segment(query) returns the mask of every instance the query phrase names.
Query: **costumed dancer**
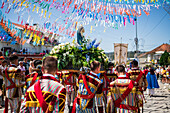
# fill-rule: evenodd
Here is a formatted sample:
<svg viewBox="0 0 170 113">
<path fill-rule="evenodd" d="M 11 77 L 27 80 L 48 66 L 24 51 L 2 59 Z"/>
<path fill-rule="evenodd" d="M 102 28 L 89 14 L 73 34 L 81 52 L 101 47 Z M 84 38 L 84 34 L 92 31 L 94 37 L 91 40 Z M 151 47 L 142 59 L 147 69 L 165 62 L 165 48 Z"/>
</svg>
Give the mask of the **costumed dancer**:
<svg viewBox="0 0 170 113">
<path fill-rule="evenodd" d="M 98 79 L 97 75 L 100 71 L 100 63 L 97 61 L 93 61 L 91 64 L 91 70 L 89 74 L 80 74 L 78 80 L 77 84 L 78 90 L 78 95 L 74 101 L 72 113 L 103 113 L 104 109 L 103 108 L 103 94 L 102 90 L 103 84 L 99 78 Z"/>
<path fill-rule="evenodd" d="M 138 101 L 138 107 L 142 107 L 142 113 L 143 111 L 143 99 L 145 99 L 144 96 L 143 91 L 146 91 L 147 85 L 147 81 L 146 77 L 143 73 L 139 68 L 138 66 L 138 62 L 135 60 L 132 61 L 132 66 L 131 70 L 129 70 L 127 74 L 130 79 L 134 81 L 135 81 L 135 85 L 137 88 L 137 93 L 141 95 L 138 95 L 140 99 Z M 139 109 L 138 111 L 140 112 Z"/>
<path fill-rule="evenodd" d="M 14 112 L 14 113 L 18 113 L 20 108 L 21 102 L 22 91 L 21 88 L 22 87 L 25 85 L 21 83 L 22 79 L 21 72 L 21 70 L 17 68 L 18 62 L 18 56 L 16 55 L 11 55 L 9 58 L 10 62 L 10 66 L 5 69 L 5 73 L 4 77 L 6 88 L 6 92 L 5 109 L 5 113 L 8 113 L 8 102 L 9 102 L 11 109 L 11 113 Z"/>
<path fill-rule="evenodd" d="M 146 76 L 148 73 L 149 72 L 148 67 L 144 67 L 143 74 Z"/>
<path fill-rule="evenodd" d="M 1 65 L 0 66 L 0 100 L 1 98 L 0 103 L 0 110 L 2 108 L 2 104 L 4 104 L 4 98 L 5 94 L 4 96 L 5 92 L 5 87 L 3 86 L 5 86 L 3 78 L 5 69 L 6 69 L 7 64 L 7 60 L 3 60 Z"/>
<path fill-rule="evenodd" d="M 81 45 L 86 41 L 84 41 L 85 39 L 83 35 L 83 34 L 85 31 L 83 26 L 80 26 L 77 32 L 77 42 L 80 46 Z"/>
<path fill-rule="evenodd" d="M 148 94 L 149 96 L 153 96 L 154 92 L 154 88 L 159 88 L 158 81 L 157 83 L 157 78 L 154 72 L 154 69 L 152 68 L 151 67 L 150 72 L 148 72 L 147 76 L 146 76 L 148 84 L 147 89 L 148 87 Z"/>
<path fill-rule="evenodd" d="M 39 80 L 42 75 L 41 66 L 42 68 L 42 61 L 38 60 L 37 59 L 34 63 L 34 64 L 36 68 L 34 68 L 34 72 L 31 73 L 26 76 L 25 84 L 24 88 L 25 90 L 25 93 L 27 89 L 31 86 L 37 81 Z"/>
<path fill-rule="evenodd" d="M 53 57 L 48 56 L 43 60 L 42 69 L 43 75 L 40 80 L 39 80 L 34 84 L 30 87 L 28 88 L 24 98 L 24 100 L 21 105 L 20 113 L 36 113 L 34 112 L 43 113 L 53 113 L 51 112 L 63 113 L 64 111 L 66 95 L 66 90 L 62 84 L 60 84 L 54 76 L 55 76 L 57 69 L 57 59 Z"/>
<path fill-rule="evenodd" d="M 62 71 L 62 75 L 63 83 L 66 88 L 66 92 L 67 102 L 69 110 L 69 113 L 73 112 L 72 111 L 74 99 L 76 98 L 77 94 L 76 87 L 77 73 L 74 72 L 74 70 L 69 70 L 71 71 Z"/>
<path fill-rule="evenodd" d="M 117 74 L 115 72 L 114 64 L 111 62 L 109 62 L 108 66 L 108 70 L 107 68 L 106 73 L 101 74 L 103 75 L 102 78 L 104 82 L 104 86 L 103 90 L 104 92 L 104 96 L 106 100 L 106 104 L 107 102 L 107 96 L 110 85 L 110 83 L 116 79 L 117 78 Z"/>
<path fill-rule="evenodd" d="M 139 108 L 138 108 L 136 99 L 136 95 L 138 98 L 136 91 L 136 88 L 134 86 L 134 81 L 130 80 L 128 76 L 125 73 L 125 67 L 122 65 L 120 65 L 116 67 L 116 69 L 118 73 L 118 78 L 114 81 L 110 83 L 110 89 L 108 95 L 108 96 L 107 113 L 137 113 Z"/>
</svg>

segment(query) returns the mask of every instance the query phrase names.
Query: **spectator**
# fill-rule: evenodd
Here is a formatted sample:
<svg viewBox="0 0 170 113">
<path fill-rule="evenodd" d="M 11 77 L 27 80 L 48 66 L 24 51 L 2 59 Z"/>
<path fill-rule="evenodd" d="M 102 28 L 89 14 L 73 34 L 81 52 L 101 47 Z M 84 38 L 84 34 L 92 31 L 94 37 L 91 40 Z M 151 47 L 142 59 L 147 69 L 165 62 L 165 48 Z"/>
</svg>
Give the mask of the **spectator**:
<svg viewBox="0 0 170 113">
<path fill-rule="evenodd" d="M 32 61 L 30 61 L 29 73 L 32 73 L 33 72 L 35 68 L 34 67 L 34 62 Z"/>
<path fill-rule="evenodd" d="M 159 88 L 159 87 L 156 76 L 154 72 L 154 69 L 152 68 L 151 67 L 150 72 L 149 71 L 147 75 L 146 79 L 147 77 L 148 87 L 147 85 L 148 90 L 148 94 L 149 96 L 153 96 L 154 92 L 154 88 Z"/>
<path fill-rule="evenodd" d="M 158 67 L 157 66 L 156 73 L 157 79 L 159 79 L 160 72 L 160 68 Z"/>
<path fill-rule="evenodd" d="M 166 79 L 166 72 L 165 67 L 162 67 L 161 75 L 162 77 L 162 83 L 165 83 Z"/>
<path fill-rule="evenodd" d="M 23 65 L 23 61 L 20 61 L 19 64 L 18 68 L 21 70 L 22 83 L 23 84 L 25 84 L 25 76 L 26 78 L 25 73 L 26 71 L 24 66 Z M 21 87 L 22 91 L 23 93 L 23 87 Z"/>
<path fill-rule="evenodd" d="M 23 65 L 24 66 L 26 71 L 25 74 L 26 75 L 30 74 L 29 73 L 29 63 L 27 62 L 27 58 L 25 56 L 24 60 Z"/>
<path fill-rule="evenodd" d="M 23 61 L 20 61 L 19 64 L 18 68 L 21 69 L 21 74 L 23 77 L 23 79 L 24 81 L 26 69 L 25 68 L 23 65 Z"/>
</svg>

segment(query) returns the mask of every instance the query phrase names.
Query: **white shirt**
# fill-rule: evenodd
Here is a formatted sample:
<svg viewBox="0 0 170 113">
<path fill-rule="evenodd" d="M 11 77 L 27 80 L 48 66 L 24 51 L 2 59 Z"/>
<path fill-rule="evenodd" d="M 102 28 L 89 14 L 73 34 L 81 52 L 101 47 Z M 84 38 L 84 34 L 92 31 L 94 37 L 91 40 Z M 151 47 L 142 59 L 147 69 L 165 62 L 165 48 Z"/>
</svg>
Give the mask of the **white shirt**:
<svg viewBox="0 0 170 113">
<path fill-rule="evenodd" d="M 156 73 L 160 73 L 160 69 L 156 69 Z"/>
<path fill-rule="evenodd" d="M 126 77 L 126 74 L 122 75 L 117 76 L 119 77 Z"/>
<path fill-rule="evenodd" d="M 0 66 L 1 72 L 4 73 L 2 72 L 6 69 L 6 65 L 4 68 L 1 64 Z M 0 79 L 3 79 L 3 75 L 0 75 Z"/>
<path fill-rule="evenodd" d="M 24 66 L 21 67 L 19 64 L 18 68 L 22 70 L 20 71 L 26 71 Z M 22 73 L 25 75 L 25 72 Z"/>
<path fill-rule="evenodd" d="M 43 74 L 43 76 L 49 76 L 54 77 L 54 75 L 50 74 Z"/>
</svg>

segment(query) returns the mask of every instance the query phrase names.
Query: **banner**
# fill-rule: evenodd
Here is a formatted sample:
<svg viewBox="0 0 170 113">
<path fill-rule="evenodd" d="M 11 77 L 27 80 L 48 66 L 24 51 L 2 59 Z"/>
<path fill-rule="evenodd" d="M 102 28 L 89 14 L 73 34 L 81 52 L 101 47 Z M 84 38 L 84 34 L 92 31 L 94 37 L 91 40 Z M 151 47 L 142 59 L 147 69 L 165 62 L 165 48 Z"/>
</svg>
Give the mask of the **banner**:
<svg viewBox="0 0 170 113">
<path fill-rule="evenodd" d="M 118 64 L 126 64 L 127 58 L 127 56 L 128 44 L 118 43 L 114 43 L 114 58 L 116 66 Z"/>
</svg>

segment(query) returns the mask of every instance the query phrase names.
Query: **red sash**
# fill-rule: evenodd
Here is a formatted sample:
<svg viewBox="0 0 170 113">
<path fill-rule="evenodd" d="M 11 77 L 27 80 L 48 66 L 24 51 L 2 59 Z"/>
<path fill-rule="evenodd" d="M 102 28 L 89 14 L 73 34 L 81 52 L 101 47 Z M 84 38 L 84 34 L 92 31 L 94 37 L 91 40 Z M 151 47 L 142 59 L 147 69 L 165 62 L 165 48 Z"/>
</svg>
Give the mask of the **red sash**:
<svg viewBox="0 0 170 113">
<path fill-rule="evenodd" d="M 108 83 L 109 81 L 109 85 L 111 81 L 110 81 L 106 75 L 106 73 L 104 73 L 104 78 L 105 78 Z"/>
<path fill-rule="evenodd" d="M 138 84 L 138 82 L 141 78 L 143 74 L 140 70 L 140 73 L 136 80 L 134 81 L 137 82 Z"/>
<path fill-rule="evenodd" d="M 137 111 L 138 109 L 138 107 L 127 105 L 121 104 L 120 103 L 119 108 L 123 108 L 124 109 Z"/>
<path fill-rule="evenodd" d="M 48 106 L 43 97 L 40 84 L 40 80 L 39 79 L 37 83 L 36 81 L 36 85 L 35 83 L 34 88 L 35 93 L 40 105 L 44 112 L 46 112 Z"/>
<path fill-rule="evenodd" d="M 7 79 L 8 79 L 11 84 L 11 85 L 6 87 L 6 90 L 18 87 L 16 85 L 12 80 L 12 79 L 9 78 L 7 72 L 7 67 L 5 70 L 5 75 Z M 8 113 L 8 98 L 6 98 L 5 101 L 5 107 L 4 112 L 7 113 Z"/>
<path fill-rule="evenodd" d="M 58 82 L 59 82 L 55 77 L 51 76 L 41 76 L 41 79 L 47 79 L 52 80 Z"/>
<path fill-rule="evenodd" d="M 53 111 L 49 111 L 48 106 L 46 102 L 43 97 L 41 88 L 40 84 L 40 80 L 37 80 L 39 81 L 35 83 L 34 88 L 36 96 L 39 102 L 40 106 L 44 112 L 45 113 L 50 113 Z M 50 102 L 49 106 L 54 106 L 56 99 L 56 97 L 53 97 L 51 102 Z"/>
<path fill-rule="evenodd" d="M 84 84 L 86 89 L 87 89 L 87 92 L 91 95 L 77 95 L 79 96 L 75 98 L 73 105 L 72 113 L 76 113 L 76 107 L 77 99 L 80 98 L 86 99 L 90 99 L 94 98 L 95 94 L 96 93 L 92 93 L 90 89 L 88 87 L 87 82 L 85 76 L 86 75 L 82 75 L 83 81 Z"/>
<path fill-rule="evenodd" d="M 5 70 L 5 75 L 6 77 L 12 85 L 6 87 L 7 91 L 9 89 L 16 88 L 16 84 L 12 81 L 13 80 L 9 78 L 7 72 L 7 67 Z"/>
<path fill-rule="evenodd" d="M 76 83 L 71 83 L 67 81 L 72 77 L 73 73 L 69 73 L 71 74 L 66 78 L 67 79 L 63 82 L 67 85 L 72 85 L 76 86 Z"/>
<path fill-rule="evenodd" d="M 37 78 L 38 74 L 39 73 L 35 73 L 34 77 L 33 78 L 29 87 L 31 87 L 35 82 Z"/>
<path fill-rule="evenodd" d="M 125 92 L 120 96 L 122 97 L 119 97 L 115 102 L 114 100 L 114 105 L 117 107 L 119 107 L 121 102 L 127 97 L 132 90 L 133 86 L 134 86 L 134 82 L 131 80 L 128 87 Z"/>
</svg>

